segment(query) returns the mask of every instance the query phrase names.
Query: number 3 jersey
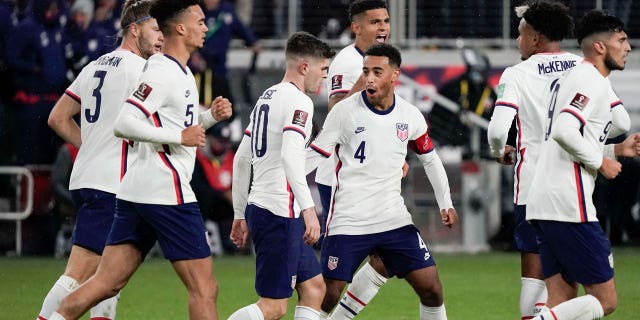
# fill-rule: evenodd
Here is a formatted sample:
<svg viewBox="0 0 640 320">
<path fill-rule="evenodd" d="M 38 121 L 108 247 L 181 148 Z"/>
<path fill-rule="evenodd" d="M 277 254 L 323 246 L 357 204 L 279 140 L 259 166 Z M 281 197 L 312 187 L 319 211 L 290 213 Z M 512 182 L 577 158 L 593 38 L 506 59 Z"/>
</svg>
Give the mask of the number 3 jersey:
<svg viewBox="0 0 640 320">
<path fill-rule="evenodd" d="M 336 183 L 333 190 L 332 203 L 327 222 L 327 235 L 345 234 L 354 235 L 370 234 L 392 230 L 414 223 L 401 195 L 402 170 L 408 147 L 417 153 L 433 186 L 440 209 L 452 208 L 447 177 L 443 165 L 436 153 L 427 132 L 427 125 L 424 117 L 417 108 L 395 94 L 393 106 L 384 111 L 375 108 L 368 101 L 364 90 L 341 101 L 330 111 L 318 136 L 311 144 L 309 154 L 310 163 L 317 164 L 318 153 L 326 157 L 335 154 L 337 161 L 335 167 Z"/>
<path fill-rule="evenodd" d="M 123 105 L 123 101 L 135 88 L 146 61 L 141 57 L 127 50 L 117 50 L 104 55 L 87 65 L 64 93 L 81 104 L 80 115 L 82 144 L 72 170 L 69 187 L 70 190 L 85 188 L 95 189 L 116 194 L 121 178 L 134 158 L 133 149 L 124 140 L 114 136 L 114 124 Z"/>
<path fill-rule="evenodd" d="M 527 220 L 537 219 L 570 222 L 597 222 L 596 211 L 592 199 L 596 176 L 604 155 L 604 144 L 612 128 L 612 118 L 609 81 L 601 75 L 594 65 L 588 62 L 583 62 L 571 70 L 565 77 L 559 80 L 559 88 L 556 96 L 551 98 L 551 109 L 554 115 L 551 122 L 546 125 L 551 127 L 551 135 L 542 144 L 539 160 L 537 164 L 527 207 Z"/>
<path fill-rule="evenodd" d="M 291 82 L 282 82 L 267 89 L 258 100 L 250 116 L 250 122 L 245 132 L 245 137 L 236 155 L 241 157 L 250 152 L 251 162 L 253 169 L 253 176 L 247 202 L 268 210 L 275 215 L 291 218 L 299 217 L 301 209 L 309 208 L 314 206 L 307 183 L 305 172 L 305 145 L 311 134 L 312 127 L 313 105 L 312 100 Z M 249 175 L 249 172 L 237 172 L 234 168 L 234 175 Z M 240 192 L 234 182 L 234 197 Z M 246 148 L 250 137 L 250 151 Z M 244 211 L 244 207 L 235 209 Z"/>
<path fill-rule="evenodd" d="M 189 184 L 194 167 L 196 147 L 181 146 L 181 134 L 186 127 L 199 124 L 199 105 L 198 94 L 194 78 L 190 70 L 181 66 L 174 58 L 163 54 L 155 54 L 149 58 L 145 70 L 139 80 L 137 89 L 127 97 L 122 113 L 129 113 L 148 122 L 149 126 L 135 128 L 141 131 L 140 136 L 148 136 L 146 142 L 140 142 L 138 146 L 138 157 L 122 180 L 117 198 L 138 203 L 173 205 L 196 202 L 196 198 Z"/>
</svg>

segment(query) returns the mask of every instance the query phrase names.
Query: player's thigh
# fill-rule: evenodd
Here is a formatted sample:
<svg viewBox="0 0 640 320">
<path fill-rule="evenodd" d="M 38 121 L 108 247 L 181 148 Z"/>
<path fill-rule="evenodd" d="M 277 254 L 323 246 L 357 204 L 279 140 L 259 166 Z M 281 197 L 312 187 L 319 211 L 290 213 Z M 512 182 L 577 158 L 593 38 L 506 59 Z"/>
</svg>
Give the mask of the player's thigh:
<svg viewBox="0 0 640 320">
<path fill-rule="evenodd" d="M 406 281 L 410 284 L 416 293 L 420 298 L 422 303 L 427 303 L 428 306 L 437 306 L 441 305 L 443 300 L 442 289 L 442 285 L 435 265 L 412 271 L 405 276 Z"/>
<path fill-rule="evenodd" d="M 539 253 L 537 237 L 536 232 L 533 227 L 526 219 L 526 205 L 516 205 L 514 209 L 514 241 L 518 250 L 523 253 L 532 253 L 536 254 Z"/>
<path fill-rule="evenodd" d="M 155 244 L 157 238 L 151 225 L 144 220 L 139 211 L 138 204 L 120 199 L 116 199 L 116 212 L 113 224 L 107 239 L 106 245 L 132 244 L 140 251 L 139 254 L 144 258 Z"/>
<path fill-rule="evenodd" d="M 114 220 L 116 199 L 114 194 L 94 189 L 79 189 L 71 191 L 73 201 L 78 210 L 74 229 L 72 239 L 73 244 L 90 250 L 100 255 L 104 249 L 105 244 Z"/>
<path fill-rule="evenodd" d="M 397 276 L 401 278 L 414 271 L 437 265 L 426 243 L 421 236 L 417 228 L 413 225 L 408 225 L 396 229 L 381 233 L 377 238 L 376 251 L 384 263 L 386 269 L 389 277 Z"/>
<path fill-rule="evenodd" d="M 375 248 L 376 242 L 376 235 L 331 235 L 323 240 L 321 251 L 320 264 L 322 269 L 322 273 L 325 279 L 331 279 L 351 282 L 354 274 L 357 269 L 368 255 L 372 253 Z"/>
<path fill-rule="evenodd" d="M 202 296 L 211 296 L 215 297 L 217 293 L 217 283 L 213 273 L 213 263 L 210 257 L 198 259 L 172 261 L 172 266 L 190 293 L 196 293 Z"/>
</svg>

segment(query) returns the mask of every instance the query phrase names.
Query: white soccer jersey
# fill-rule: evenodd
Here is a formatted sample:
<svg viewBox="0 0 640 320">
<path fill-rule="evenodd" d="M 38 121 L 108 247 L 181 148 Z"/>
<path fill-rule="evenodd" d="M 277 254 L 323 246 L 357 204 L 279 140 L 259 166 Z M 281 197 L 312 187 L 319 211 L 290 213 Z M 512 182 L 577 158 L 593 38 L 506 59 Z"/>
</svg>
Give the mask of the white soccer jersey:
<svg viewBox="0 0 640 320">
<path fill-rule="evenodd" d="M 553 83 L 568 70 L 578 64 L 582 57 L 566 52 L 542 53 L 533 55 L 528 59 L 504 70 L 498 88 L 498 95 L 491 121 L 487 133 L 493 156 L 498 157 L 503 153 L 510 126 L 515 115 L 517 128 L 517 157 L 514 169 L 514 203 L 518 205 L 526 205 L 536 162 L 539 155 L 539 146 L 544 137 L 544 125 L 548 117 L 548 94 Z"/>
<path fill-rule="evenodd" d="M 304 168 L 305 154 L 305 146 L 312 129 L 313 104 L 311 99 L 292 83 L 284 82 L 275 85 L 266 90 L 258 100 L 250 116 L 250 122 L 245 132 L 245 136 L 236 156 L 245 157 L 246 153 L 250 153 L 253 175 L 250 191 L 248 198 L 248 203 L 264 208 L 276 215 L 291 218 L 298 218 L 301 210 L 315 206 L 308 187 Z M 234 183 L 234 199 L 247 190 L 239 190 Z M 241 216 L 244 209 L 236 205 L 235 211 Z M 249 173 L 234 171 L 234 175 L 246 175 Z"/>
<path fill-rule="evenodd" d="M 85 188 L 95 189 L 111 193 L 116 193 L 122 176 L 135 157 L 132 148 L 127 142 L 114 136 L 114 125 L 125 99 L 135 88 L 146 61 L 141 57 L 127 50 L 116 50 L 103 56 L 85 66 L 73 83 L 64 91 L 67 95 L 81 104 L 80 121 L 82 143 L 72 170 L 69 186 L 70 190 Z"/>
<path fill-rule="evenodd" d="M 395 229 L 412 223 L 412 218 L 405 205 L 401 193 L 402 166 L 409 147 L 417 153 L 433 186 L 440 209 L 452 208 L 448 182 L 442 163 L 436 153 L 427 132 L 427 125 L 424 117 L 417 108 L 395 94 L 394 105 L 385 111 L 378 110 L 367 102 L 365 90 L 340 101 L 330 112 L 321 131 L 311 145 L 308 154 L 311 163 L 316 165 L 318 154 L 329 156 L 335 152 L 338 162 L 335 172 L 336 182 L 333 191 L 332 205 L 327 222 L 327 235 L 343 234 L 356 235 L 377 233 Z M 312 164 L 306 169 L 311 170 Z"/>
<path fill-rule="evenodd" d="M 552 95 L 550 108 L 554 115 L 549 125 L 551 134 L 542 146 L 527 209 L 527 219 L 549 220 L 580 223 L 597 221 L 596 212 L 592 199 L 595 181 L 604 153 L 604 144 L 613 126 L 608 82 L 590 62 L 583 62 L 577 66 L 561 80 L 557 92 Z"/>
<path fill-rule="evenodd" d="M 607 79 L 609 85 L 610 107 L 613 120 L 613 128 L 609 134 L 609 138 L 614 138 L 629 131 L 630 127 L 630 119 L 629 115 L 624 106 L 621 100 L 614 91 L 608 78 Z"/>
<path fill-rule="evenodd" d="M 340 51 L 332 61 L 329 68 L 327 82 L 327 91 L 330 97 L 335 94 L 339 93 L 346 94 L 351 90 L 361 75 L 362 71 L 364 54 L 355 44 L 351 44 Z M 316 172 L 315 182 L 326 185 L 332 185 L 334 180 L 333 174 L 334 170 L 335 160 L 332 156 L 331 158 L 321 162 Z M 323 209 L 328 210 L 328 208 Z"/>
<path fill-rule="evenodd" d="M 197 202 L 189 183 L 193 172 L 196 148 L 181 145 L 181 132 L 188 126 L 200 124 L 198 92 L 191 70 L 183 68 L 173 57 L 159 53 L 149 58 L 138 87 L 127 99 L 119 121 L 125 119 L 127 115 L 134 115 L 138 118 L 145 118 L 149 125 L 129 129 L 140 130 L 146 138 L 138 146 L 138 156 L 122 181 L 116 198 L 138 203 L 172 205 Z"/>
</svg>

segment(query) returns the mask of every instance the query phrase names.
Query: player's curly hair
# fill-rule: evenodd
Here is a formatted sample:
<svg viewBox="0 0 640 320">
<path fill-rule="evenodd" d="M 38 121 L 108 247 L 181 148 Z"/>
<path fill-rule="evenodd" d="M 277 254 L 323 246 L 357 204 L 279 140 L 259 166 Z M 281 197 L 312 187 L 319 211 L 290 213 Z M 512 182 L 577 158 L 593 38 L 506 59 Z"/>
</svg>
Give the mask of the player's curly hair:
<svg viewBox="0 0 640 320">
<path fill-rule="evenodd" d="M 195 5 L 200 5 L 201 1 L 199 0 L 156 0 L 153 4 L 150 9 L 150 15 L 156 19 L 161 31 L 166 35 L 170 32 L 172 22 L 182 13 L 189 7 Z"/>
<path fill-rule="evenodd" d="M 356 0 L 351 3 L 349 7 L 349 15 L 350 21 L 354 21 L 355 17 L 360 14 L 366 11 L 376 9 L 387 9 L 386 1 L 382 0 Z"/>
<path fill-rule="evenodd" d="M 305 57 L 316 58 L 325 58 L 330 59 L 335 55 L 335 51 L 326 43 L 308 32 L 300 31 L 301 32 L 296 32 L 291 36 L 289 38 L 286 45 L 285 54 L 287 58 Z"/>
<path fill-rule="evenodd" d="M 539 32 L 551 41 L 560 41 L 570 36 L 573 29 L 573 20 L 569 13 L 569 8 L 565 5 L 559 2 L 546 1 L 542 0 L 528 1 L 523 5 L 515 8 L 516 14 L 519 18 L 524 18 L 527 23 L 535 30 Z"/>
<path fill-rule="evenodd" d="M 149 11 L 152 4 L 154 0 L 126 0 L 123 6 L 122 17 L 120 21 L 121 31 L 122 29 L 124 33 L 128 32 L 128 28 L 133 24 L 142 22 L 151 17 Z"/>
<path fill-rule="evenodd" d="M 365 56 L 370 56 L 387 57 L 389 60 L 389 64 L 397 68 L 400 68 L 402 60 L 401 55 L 398 49 L 390 44 L 382 43 L 376 43 L 368 48 L 365 52 Z"/>
<path fill-rule="evenodd" d="M 610 32 L 620 32 L 624 31 L 624 23 L 617 17 L 601 10 L 592 10 L 588 12 L 581 18 L 576 27 L 576 37 L 579 45 L 581 45 L 583 39 L 597 33 Z"/>
</svg>

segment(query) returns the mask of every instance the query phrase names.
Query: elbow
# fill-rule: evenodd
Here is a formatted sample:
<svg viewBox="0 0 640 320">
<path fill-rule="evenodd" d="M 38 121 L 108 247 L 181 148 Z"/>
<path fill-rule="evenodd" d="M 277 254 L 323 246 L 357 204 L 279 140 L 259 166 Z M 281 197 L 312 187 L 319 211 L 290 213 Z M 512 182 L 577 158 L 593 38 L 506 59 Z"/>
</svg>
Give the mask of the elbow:
<svg viewBox="0 0 640 320">
<path fill-rule="evenodd" d="M 57 115 L 55 112 L 52 112 L 49 116 L 47 122 L 48 126 L 54 130 L 60 127 L 62 121 Z"/>
</svg>

